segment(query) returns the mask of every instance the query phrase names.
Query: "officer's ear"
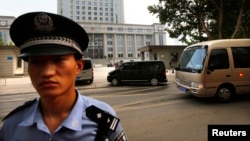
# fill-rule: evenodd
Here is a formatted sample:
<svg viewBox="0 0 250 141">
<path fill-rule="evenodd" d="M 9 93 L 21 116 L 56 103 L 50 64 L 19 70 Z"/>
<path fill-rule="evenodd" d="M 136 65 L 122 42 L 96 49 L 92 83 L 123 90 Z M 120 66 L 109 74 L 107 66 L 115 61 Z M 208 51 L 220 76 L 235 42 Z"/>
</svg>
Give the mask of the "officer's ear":
<svg viewBox="0 0 250 141">
<path fill-rule="evenodd" d="M 84 60 L 83 59 L 80 59 L 76 60 L 76 69 L 78 75 L 84 67 Z"/>
</svg>

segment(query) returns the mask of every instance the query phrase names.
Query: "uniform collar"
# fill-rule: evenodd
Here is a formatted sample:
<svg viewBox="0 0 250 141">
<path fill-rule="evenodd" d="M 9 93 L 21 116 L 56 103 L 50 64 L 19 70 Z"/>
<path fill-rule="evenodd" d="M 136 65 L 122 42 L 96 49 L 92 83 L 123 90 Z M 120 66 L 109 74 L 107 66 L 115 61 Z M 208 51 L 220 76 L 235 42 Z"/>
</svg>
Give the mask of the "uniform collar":
<svg viewBox="0 0 250 141">
<path fill-rule="evenodd" d="M 63 122 L 60 126 L 58 130 L 62 127 L 65 127 L 72 130 L 78 131 L 82 131 L 82 122 L 83 113 L 85 113 L 84 106 L 85 105 L 83 99 L 82 99 L 80 94 L 76 90 L 77 95 L 77 99 L 75 104 L 72 110 L 68 116 Z M 29 113 L 31 113 L 27 118 L 18 125 L 21 126 L 31 126 L 35 123 L 37 123 L 37 127 L 42 130 L 44 130 L 45 125 L 43 121 L 42 115 L 39 106 L 39 101 L 38 99 L 34 106 L 36 108 L 32 108 Z"/>
</svg>

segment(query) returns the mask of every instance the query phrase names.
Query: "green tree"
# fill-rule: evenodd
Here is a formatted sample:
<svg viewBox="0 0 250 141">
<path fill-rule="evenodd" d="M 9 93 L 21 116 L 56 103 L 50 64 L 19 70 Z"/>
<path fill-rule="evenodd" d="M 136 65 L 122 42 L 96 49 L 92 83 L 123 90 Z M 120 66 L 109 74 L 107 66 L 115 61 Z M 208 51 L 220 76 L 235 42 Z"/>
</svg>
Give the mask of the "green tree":
<svg viewBox="0 0 250 141">
<path fill-rule="evenodd" d="M 158 16 L 159 20 L 162 24 L 166 24 L 166 30 L 172 38 L 179 38 L 181 42 L 188 44 L 207 40 L 229 38 L 250 38 L 250 0 L 159 0 L 159 3 L 156 5 L 148 6 L 149 12 Z"/>
<path fill-rule="evenodd" d="M 2 38 L 0 36 L 0 46 L 4 46 L 4 43 Z"/>
</svg>

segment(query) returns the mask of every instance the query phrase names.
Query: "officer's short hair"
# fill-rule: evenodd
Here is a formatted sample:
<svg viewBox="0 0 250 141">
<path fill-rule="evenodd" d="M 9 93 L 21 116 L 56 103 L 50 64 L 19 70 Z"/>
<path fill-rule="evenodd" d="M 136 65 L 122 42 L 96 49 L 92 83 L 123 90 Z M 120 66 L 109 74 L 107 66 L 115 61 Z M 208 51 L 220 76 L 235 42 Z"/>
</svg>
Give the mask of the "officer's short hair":
<svg viewBox="0 0 250 141">
<path fill-rule="evenodd" d="M 59 55 L 74 54 L 78 56 L 82 57 L 83 53 L 88 46 L 89 40 L 88 36 L 85 30 L 77 23 L 66 17 L 59 15 L 46 12 L 33 12 L 27 13 L 22 15 L 15 19 L 10 28 L 10 36 L 12 40 L 15 44 L 20 50 L 20 57 L 27 61 L 27 58 L 31 56 L 55 55 Z"/>
</svg>

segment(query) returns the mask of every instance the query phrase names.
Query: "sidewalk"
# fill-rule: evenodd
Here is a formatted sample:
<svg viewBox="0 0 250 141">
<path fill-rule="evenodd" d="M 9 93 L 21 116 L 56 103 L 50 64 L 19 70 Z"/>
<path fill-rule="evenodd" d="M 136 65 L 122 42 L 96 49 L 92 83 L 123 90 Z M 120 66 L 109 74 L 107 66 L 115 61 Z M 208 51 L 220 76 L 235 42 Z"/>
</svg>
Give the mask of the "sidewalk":
<svg viewBox="0 0 250 141">
<path fill-rule="evenodd" d="M 11 94 L 20 93 L 24 93 L 35 92 L 35 90 L 32 85 L 29 77 L 27 76 L 19 76 L 21 77 L 4 78 L 0 78 L 0 95 Z M 109 84 L 106 79 L 108 72 L 114 70 L 114 67 L 98 67 L 94 68 L 94 80 L 92 84 L 80 85 L 76 87 L 92 88 L 105 87 L 109 85 Z M 172 81 L 174 74 L 169 70 L 167 74 L 169 82 L 170 80 Z"/>
</svg>

